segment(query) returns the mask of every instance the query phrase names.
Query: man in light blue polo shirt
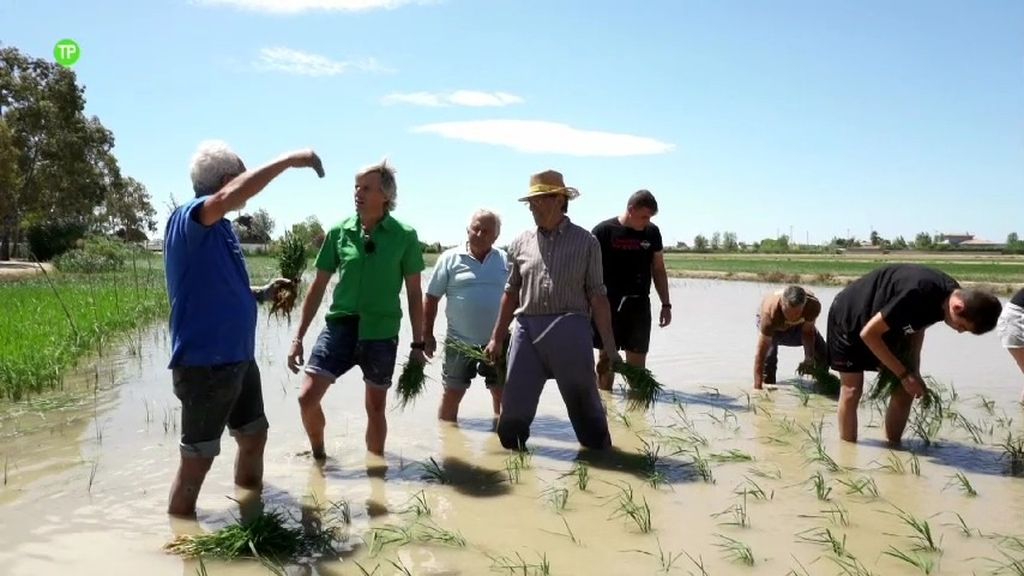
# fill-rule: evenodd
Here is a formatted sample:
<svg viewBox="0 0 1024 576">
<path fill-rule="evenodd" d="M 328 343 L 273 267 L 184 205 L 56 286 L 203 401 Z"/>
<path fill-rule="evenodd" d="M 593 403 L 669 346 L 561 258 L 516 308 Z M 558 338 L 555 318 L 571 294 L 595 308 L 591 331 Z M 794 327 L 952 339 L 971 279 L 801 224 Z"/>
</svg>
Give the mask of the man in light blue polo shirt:
<svg viewBox="0 0 1024 576">
<path fill-rule="evenodd" d="M 482 350 L 489 340 L 498 315 L 501 298 L 508 275 L 508 257 L 504 251 L 492 247 L 500 232 L 500 219 L 495 213 L 479 209 L 471 218 L 467 231 L 468 238 L 465 244 L 447 250 L 441 254 L 436 263 L 424 299 L 426 354 L 431 357 L 438 346 L 432 333 L 440 299 L 446 295 L 447 341 L 457 340 Z M 494 414 L 499 415 L 502 395 L 502 387 L 495 367 L 468 357 L 446 346 L 442 371 L 444 391 L 438 415 L 440 420 L 457 422 L 459 405 L 473 378 L 477 375 L 483 376 L 492 396 Z"/>
</svg>

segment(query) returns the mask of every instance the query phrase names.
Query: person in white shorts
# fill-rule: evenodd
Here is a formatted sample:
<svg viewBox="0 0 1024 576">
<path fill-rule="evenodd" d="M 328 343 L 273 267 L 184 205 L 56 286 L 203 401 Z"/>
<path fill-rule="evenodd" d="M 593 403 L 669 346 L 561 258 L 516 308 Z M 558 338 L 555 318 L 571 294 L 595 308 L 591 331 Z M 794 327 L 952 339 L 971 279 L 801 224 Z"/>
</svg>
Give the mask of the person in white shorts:
<svg viewBox="0 0 1024 576">
<path fill-rule="evenodd" d="M 1002 311 L 997 323 L 997 328 L 1002 345 L 1008 350 L 1020 369 L 1024 373 L 1024 288 L 1016 292 L 1007 305 L 1003 307 Z M 1019 402 L 1024 403 L 1024 390 L 1022 390 Z"/>
</svg>

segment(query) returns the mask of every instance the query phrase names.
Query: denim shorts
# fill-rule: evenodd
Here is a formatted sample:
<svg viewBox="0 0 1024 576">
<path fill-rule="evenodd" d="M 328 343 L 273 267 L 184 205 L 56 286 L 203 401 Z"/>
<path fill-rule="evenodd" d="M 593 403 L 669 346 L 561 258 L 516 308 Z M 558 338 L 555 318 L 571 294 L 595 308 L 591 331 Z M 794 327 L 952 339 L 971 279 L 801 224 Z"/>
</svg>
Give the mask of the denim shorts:
<svg viewBox="0 0 1024 576">
<path fill-rule="evenodd" d="M 329 320 L 317 339 L 305 368 L 305 372 L 326 379 L 332 383 L 358 364 L 362 372 L 364 381 L 371 386 L 387 389 L 391 386 L 397 358 L 398 337 L 369 340 L 358 340 L 358 317 Z"/>
<path fill-rule="evenodd" d="M 496 369 L 490 364 L 466 356 L 451 348 L 446 346 L 442 370 L 443 384 L 446 389 L 463 390 L 468 389 L 473 378 L 479 375 L 484 377 L 485 387 L 490 388 L 497 384 L 498 376 Z"/>
<path fill-rule="evenodd" d="M 172 370 L 173 391 L 182 403 L 180 449 L 182 456 L 212 458 L 220 454 L 220 441 L 224 428 L 228 427 L 232 436 L 259 434 L 266 431 L 269 425 L 264 412 L 260 374 L 255 360 L 214 366 L 178 367 Z"/>
</svg>

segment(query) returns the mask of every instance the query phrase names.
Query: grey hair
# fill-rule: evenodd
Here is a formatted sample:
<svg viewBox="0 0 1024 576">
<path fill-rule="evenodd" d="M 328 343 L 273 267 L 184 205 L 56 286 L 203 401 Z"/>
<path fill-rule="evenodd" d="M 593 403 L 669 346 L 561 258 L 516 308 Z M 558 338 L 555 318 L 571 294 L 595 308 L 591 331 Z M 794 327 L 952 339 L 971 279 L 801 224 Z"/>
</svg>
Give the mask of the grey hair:
<svg viewBox="0 0 1024 576">
<path fill-rule="evenodd" d="M 500 231 L 501 225 L 502 224 L 500 216 L 494 211 L 487 209 L 477 209 L 471 216 L 469 223 L 470 226 L 471 224 L 478 219 L 483 218 L 490 218 L 494 220 L 497 229 Z"/>
<path fill-rule="evenodd" d="M 385 210 L 389 212 L 394 211 L 397 206 L 397 184 L 395 176 L 396 172 L 395 168 L 389 164 L 386 158 L 379 163 L 364 168 L 356 174 L 357 178 L 374 173 L 380 174 L 381 184 L 381 189 L 387 200 Z"/>
<path fill-rule="evenodd" d="M 194 191 L 197 197 L 216 193 L 221 187 L 221 182 L 225 176 L 235 176 L 245 171 L 244 164 L 238 155 L 225 142 L 218 140 L 208 140 L 200 143 L 191 160 L 190 174 Z"/>
<path fill-rule="evenodd" d="M 794 308 L 804 305 L 806 302 L 807 296 L 806 292 L 801 286 L 791 285 L 784 290 L 782 297 L 783 303 L 788 307 Z"/>
</svg>

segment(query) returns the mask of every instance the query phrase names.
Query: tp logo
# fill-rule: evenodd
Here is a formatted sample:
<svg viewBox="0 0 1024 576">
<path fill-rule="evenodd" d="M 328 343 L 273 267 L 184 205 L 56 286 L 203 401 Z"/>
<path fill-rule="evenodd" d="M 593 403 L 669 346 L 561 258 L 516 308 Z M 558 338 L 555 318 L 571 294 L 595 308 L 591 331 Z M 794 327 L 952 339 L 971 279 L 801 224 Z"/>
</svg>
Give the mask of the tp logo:
<svg viewBox="0 0 1024 576">
<path fill-rule="evenodd" d="M 81 52 L 79 46 L 74 40 L 68 39 L 62 39 L 55 44 L 54 51 L 54 56 L 57 63 L 65 67 L 71 67 L 79 60 Z"/>
</svg>

